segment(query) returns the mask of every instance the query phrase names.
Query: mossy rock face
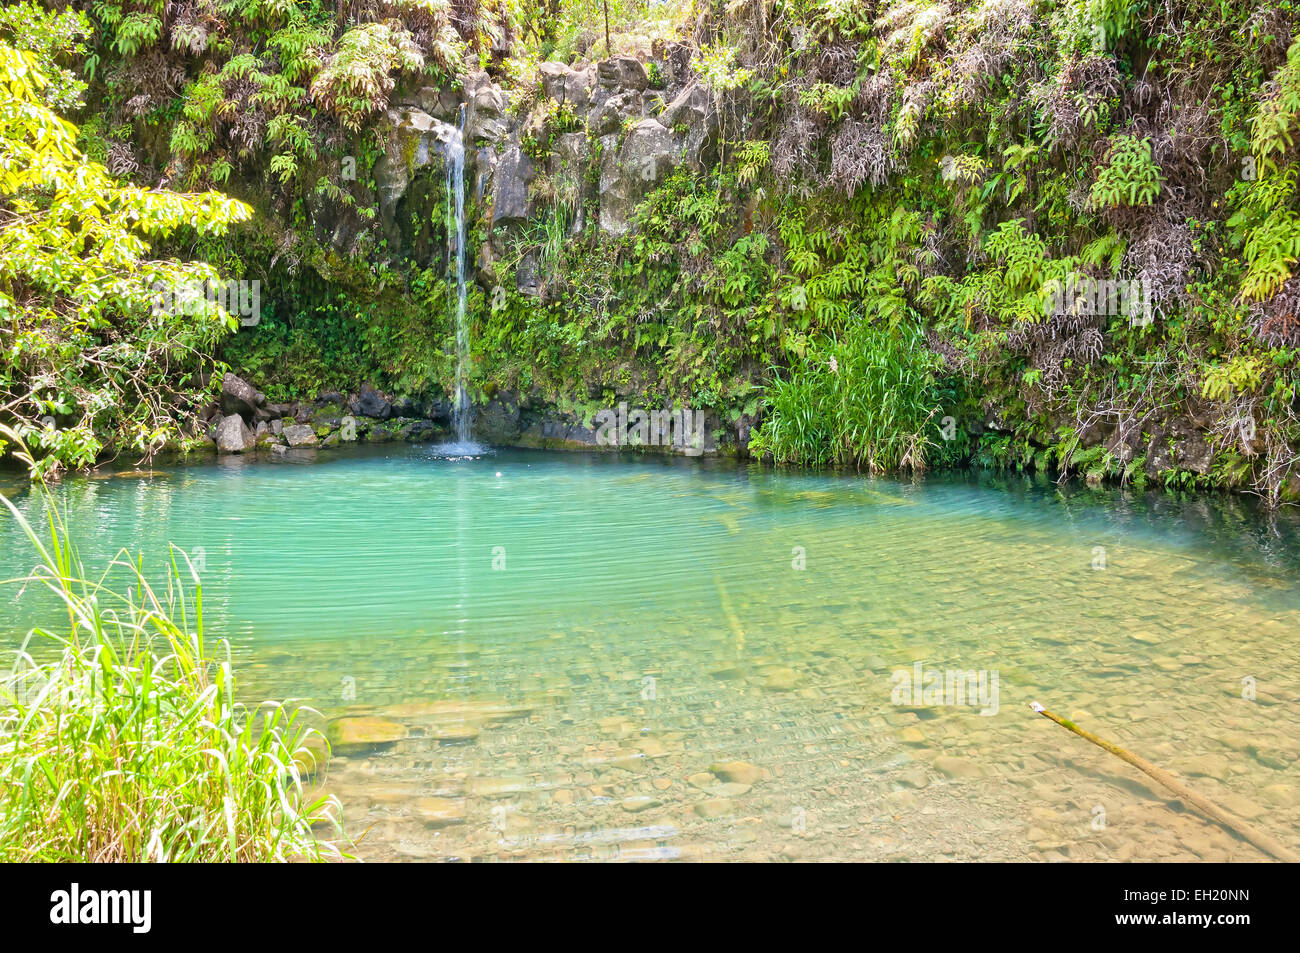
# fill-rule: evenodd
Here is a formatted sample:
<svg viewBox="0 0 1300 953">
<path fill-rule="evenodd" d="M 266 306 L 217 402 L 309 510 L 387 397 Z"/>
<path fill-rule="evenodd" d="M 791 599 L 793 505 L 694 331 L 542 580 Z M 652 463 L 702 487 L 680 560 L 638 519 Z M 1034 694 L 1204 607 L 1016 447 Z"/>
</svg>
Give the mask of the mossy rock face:
<svg viewBox="0 0 1300 953">
<path fill-rule="evenodd" d="M 392 744 L 407 737 L 408 731 L 405 725 L 374 716 L 341 717 L 329 723 L 326 734 L 332 749 L 338 753 L 351 753 Z"/>
</svg>

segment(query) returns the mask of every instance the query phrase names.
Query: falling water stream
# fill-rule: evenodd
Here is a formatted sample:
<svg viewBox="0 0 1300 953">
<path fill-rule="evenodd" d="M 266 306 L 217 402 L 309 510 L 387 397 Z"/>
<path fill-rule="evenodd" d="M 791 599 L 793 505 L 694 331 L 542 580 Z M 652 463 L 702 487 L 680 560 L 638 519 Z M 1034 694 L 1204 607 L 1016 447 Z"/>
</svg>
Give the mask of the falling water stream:
<svg viewBox="0 0 1300 953">
<path fill-rule="evenodd" d="M 472 442 L 472 406 L 468 395 L 469 351 L 470 345 L 467 310 L 465 196 L 464 172 L 465 168 L 464 130 L 465 110 L 462 105 L 459 114 L 457 128 L 449 133 L 445 148 L 446 188 L 448 199 L 448 217 L 449 265 L 454 277 L 454 287 L 448 295 L 455 298 L 449 305 L 454 308 L 455 322 L 456 364 L 452 414 L 455 443 L 445 446 L 446 455 L 456 456 L 481 452 L 482 448 Z"/>
</svg>

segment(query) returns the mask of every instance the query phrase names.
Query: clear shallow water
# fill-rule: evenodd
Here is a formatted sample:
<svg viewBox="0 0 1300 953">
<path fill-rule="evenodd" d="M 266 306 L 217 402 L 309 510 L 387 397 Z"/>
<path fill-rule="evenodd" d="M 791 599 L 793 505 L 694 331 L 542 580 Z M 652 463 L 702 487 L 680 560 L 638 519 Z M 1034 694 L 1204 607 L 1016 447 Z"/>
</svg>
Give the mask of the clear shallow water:
<svg viewBox="0 0 1300 953">
<path fill-rule="evenodd" d="M 1029 711 L 1035 701 L 1185 777 L 1191 786 L 1300 848 L 1299 538 L 1294 516 L 1266 519 L 1245 502 L 1058 489 L 1018 479 L 936 477 L 915 484 L 837 475 L 779 474 L 726 463 L 502 452 L 469 460 L 436 459 L 428 449 L 402 447 L 379 453 L 269 461 L 232 458 L 147 479 L 70 480 L 61 488 L 84 559 L 100 566 L 122 545 L 160 560 L 170 540 L 203 564 L 207 626 L 232 641 L 246 697 L 296 697 L 332 718 L 379 718 L 407 736 L 391 744 L 346 750 L 333 760 L 324 784 L 340 796 L 361 856 L 376 859 L 721 859 L 986 860 L 1261 859 L 1257 850 L 1170 802 L 1134 770 Z M 997 672 L 996 715 L 965 704 L 895 703 L 893 672 L 922 669 Z M 14 645 L 41 607 L 9 590 L 0 603 L 0 641 Z M 0 578 L 22 573 L 32 560 L 7 521 L 0 527 Z M 1242 698 L 1246 677 L 1257 683 L 1255 700 Z"/>
</svg>

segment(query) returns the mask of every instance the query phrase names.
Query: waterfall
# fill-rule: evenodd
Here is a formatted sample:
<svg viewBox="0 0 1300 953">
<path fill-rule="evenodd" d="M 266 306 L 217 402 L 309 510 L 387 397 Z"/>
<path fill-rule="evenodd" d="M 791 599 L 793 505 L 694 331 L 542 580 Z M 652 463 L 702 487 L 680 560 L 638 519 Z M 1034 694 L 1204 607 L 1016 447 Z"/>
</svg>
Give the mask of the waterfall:
<svg viewBox="0 0 1300 953">
<path fill-rule="evenodd" d="M 452 397 L 452 420 L 455 442 L 442 448 L 447 455 L 465 455 L 479 453 L 485 449 L 472 442 L 472 407 L 468 391 L 470 348 L 467 302 L 465 198 L 465 154 L 464 133 L 466 106 L 461 104 L 456 128 L 445 127 L 445 178 L 447 201 L 448 270 L 455 283 L 449 287 L 448 302 L 449 309 L 454 309 L 456 357 L 455 381 Z"/>
<path fill-rule="evenodd" d="M 446 149 L 446 178 L 449 218 L 453 213 L 452 195 L 454 198 L 454 221 L 448 221 L 449 259 L 454 274 L 456 357 L 455 389 L 453 396 L 453 422 L 456 441 L 465 444 L 470 443 L 472 411 L 468 393 L 469 334 L 466 311 L 467 291 L 465 271 L 466 263 L 466 231 L 464 209 L 464 171 L 465 157 L 464 138 L 465 106 L 461 105 L 459 113 L 457 128 Z"/>
</svg>

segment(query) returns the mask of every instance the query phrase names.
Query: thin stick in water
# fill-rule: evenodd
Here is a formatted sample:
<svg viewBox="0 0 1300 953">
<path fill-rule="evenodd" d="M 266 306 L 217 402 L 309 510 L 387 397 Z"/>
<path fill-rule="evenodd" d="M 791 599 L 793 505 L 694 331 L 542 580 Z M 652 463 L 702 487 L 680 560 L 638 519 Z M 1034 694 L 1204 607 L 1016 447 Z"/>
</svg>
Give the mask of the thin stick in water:
<svg viewBox="0 0 1300 953">
<path fill-rule="evenodd" d="M 1300 856 L 1269 835 L 1261 831 L 1195 792 L 1167 772 L 1142 758 L 1081 728 L 1072 722 L 1047 710 L 1036 701 L 1030 704 L 1033 710 L 1136 767 L 1206 816 L 1228 829 L 1236 833 L 1268 855 L 1286 862 L 1300 862 Z"/>
</svg>

